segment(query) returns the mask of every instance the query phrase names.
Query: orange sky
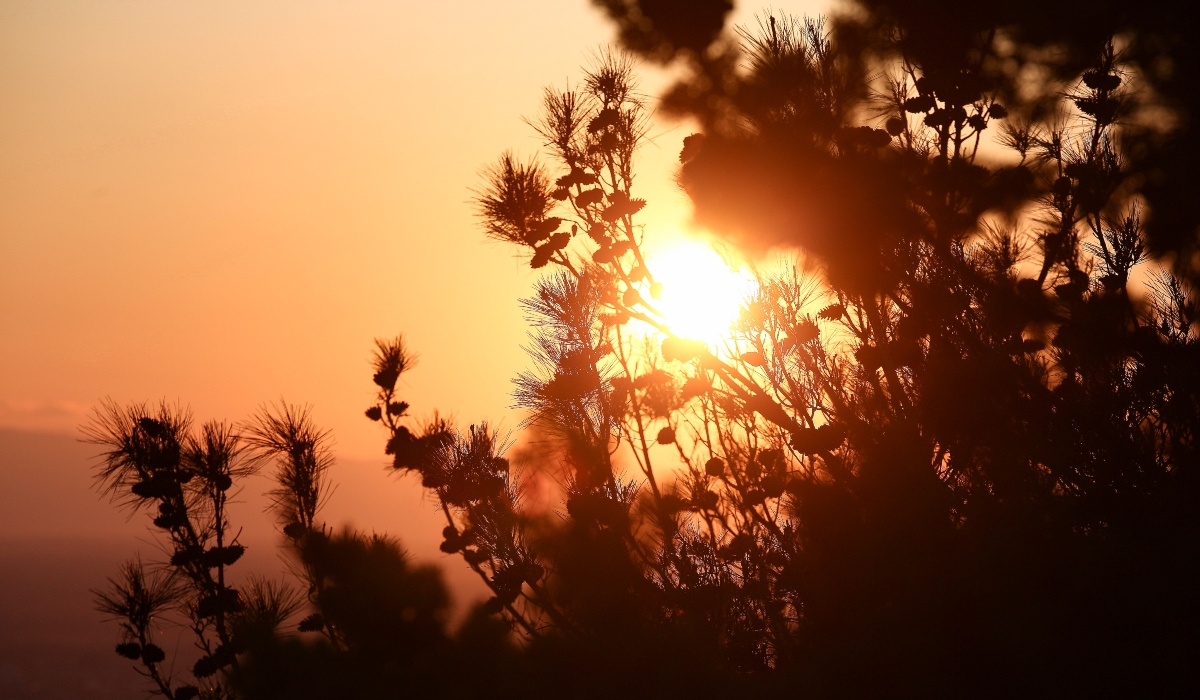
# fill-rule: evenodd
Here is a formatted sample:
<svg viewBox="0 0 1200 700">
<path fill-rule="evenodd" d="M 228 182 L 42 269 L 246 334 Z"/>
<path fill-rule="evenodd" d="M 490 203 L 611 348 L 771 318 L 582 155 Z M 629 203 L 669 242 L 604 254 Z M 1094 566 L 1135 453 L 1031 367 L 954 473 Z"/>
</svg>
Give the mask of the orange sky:
<svg viewBox="0 0 1200 700">
<path fill-rule="evenodd" d="M 198 419 L 245 419 L 263 402 L 280 399 L 312 404 L 316 421 L 334 432 L 339 460 L 330 477 L 338 484 L 323 515 L 329 523 L 397 534 L 417 560 L 440 563 L 459 603 L 482 596 L 481 585 L 456 556 L 439 553 L 440 517 L 413 477 L 398 479 L 384 471 L 384 433 L 362 415 L 373 394 L 368 363 L 373 338 L 403 332 L 421 360 L 402 388 L 418 415 L 439 408 L 466 423 L 490 418 L 515 429 L 522 416 L 509 409 L 512 377 L 525 365 L 525 329 L 518 303 L 536 276 L 510 247 L 485 242 L 468 203 L 480 169 L 508 148 L 531 155 L 540 145 L 521 117 L 535 113 L 543 86 L 578 79 L 580 65 L 611 38 L 611 28 L 585 0 L 420 3 L 392 0 L 6 0 L 0 3 L 0 543 L 51 536 L 65 543 L 38 561 L 13 562 L 40 591 L 77 552 L 66 545 L 82 542 L 99 552 L 153 549 L 145 520 L 115 508 L 91 490 L 88 463 L 97 448 L 73 442 L 90 409 L 106 396 L 119 402 L 168 400 L 191 406 Z M 678 234 L 689 208 L 672 180 L 686 126 L 660 123 L 638 171 L 652 246 Z M 244 485 L 234 516 L 252 547 L 246 572 L 278 570 L 270 517 L 263 513 L 266 476 Z M 88 590 L 112 570 L 103 566 L 72 575 L 73 612 L 90 610 Z M 29 607 L 29 620 L 42 620 L 67 599 L 53 596 Z M 74 612 L 70 635 L 95 627 L 95 616 Z M 798 12 L 817 3 L 802 0 L 773 5 Z M 664 77 L 650 75 L 643 86 L 653 96 Z"/>
<path fill-rule="evenodd" d="M 534 276 L 509 247 L 485 242 L 467 203 L 480 169 L 507 147 L 531 155 L 539 144 L 520 117 L 535 113 L 542 86 L 578 78 L 578 66 L 611 37 L 611 29 L 585 0 L 527 0 L 516 2 L 117 1 L 10 0 L 0 5 L 0 426 L 72 432 L 100 399 L 178 401 L 192 406 L 198 418 L 242 419 L 268 399 L 312 403 L 318 422 L 334 431 L 341 456 L 381 459 L 382 433 L 361 416 L 372 394 L 367 362 L 373 337 L 404 332 L 421 359 L 405 390 L 417 413 L 438 408 L 468 422 L 490 417 L 514 428 L 520 417 L 508 410 L 511 377 L 526 364 L 520 347 L 526 332 L 517 303 Z M 686 127 L 661 123 L 640 172 L 650 220 L 664 237 L 686 219 L 688 208 L 670 180 Z M 816 3 L 775 3 L 800 10 Z M 643 83 L 652 94 L 662 77 Z"/>
</svg>

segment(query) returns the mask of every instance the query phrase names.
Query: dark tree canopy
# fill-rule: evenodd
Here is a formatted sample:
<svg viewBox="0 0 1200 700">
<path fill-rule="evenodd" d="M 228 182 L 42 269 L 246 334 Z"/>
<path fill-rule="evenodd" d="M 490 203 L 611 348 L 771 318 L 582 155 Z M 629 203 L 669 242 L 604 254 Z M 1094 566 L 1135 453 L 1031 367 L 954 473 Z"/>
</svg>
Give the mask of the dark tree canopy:
<svg viewBox="0 0 1200 700">
<path fill-rule="evenodd" d="M 1119 43 L 1121 68 L 1136 78 L 1140 98 L 1158 109 L 1135 127 L 1123 130 L 1120 151 L 1127 161 L 1124 176 L 1149 204 L 1146 231 L 1148 251 L 1171 261 L 1179 272 L 1193 281 L 1200 279 L 1200 214 L 1191 203 L 1200 186 L 1195 165 L 1200 159 L 1200 89 L 1197 85 L 1200 66 L 1192 24 L 1182 19 L 1193 13 L 1192 3 L 1175 0 L 1141 3 L 1113 0 L 1021 0 L 967 3 L 948 0 L 859 0 L 837 9 L 832 27 L 848 60 L 871 65 L 901 57 L 927 75 L 977 70 L 1012 110 L 1043 120 L 1059 98 L 1059 86 L 1051 84 L 1040 90 L 1029 84 L 1030 66 L 1046 69 L 1056 79 L 1071 80 L 1091 66 L 1107 44 L 1114 39 Z M 666 104 L 679 111 L 712 118 L 730 87 L 741 83 L 728 77 L 737 62 L 727 30 L 722 32 L 716 18 L 724 18 L 732 7 L 726 0 L 701 0 L 686 3 L 688 12 L 678 12 L 677 3 L 645 0 L 595 0 L 620 26 L 620 38 L 628 49 L 657 61 L 683 60 L 694 70 Z"/>
</svg>

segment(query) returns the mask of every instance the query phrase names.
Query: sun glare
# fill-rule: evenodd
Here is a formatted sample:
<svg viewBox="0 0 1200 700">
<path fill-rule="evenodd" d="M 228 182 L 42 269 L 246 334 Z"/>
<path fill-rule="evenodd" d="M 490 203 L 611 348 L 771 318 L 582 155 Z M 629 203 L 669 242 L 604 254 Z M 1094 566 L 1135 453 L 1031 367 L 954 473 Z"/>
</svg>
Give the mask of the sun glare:
<svg viewBox="0 0 1200 700">
<path fill-rule="evenodd" d="M 743 300 L 752 290 L 753 284 L 751 279 L 735 270 L 711 247 L 701 242 L 684 240 L 649 256 L 647 265 L 657 281 L 663 285 L 660 298 L 653 303 L 662 313 L 666 324 L 676 335 L 712 343 L 727 335 L 738 314 Z"/>
</svg>

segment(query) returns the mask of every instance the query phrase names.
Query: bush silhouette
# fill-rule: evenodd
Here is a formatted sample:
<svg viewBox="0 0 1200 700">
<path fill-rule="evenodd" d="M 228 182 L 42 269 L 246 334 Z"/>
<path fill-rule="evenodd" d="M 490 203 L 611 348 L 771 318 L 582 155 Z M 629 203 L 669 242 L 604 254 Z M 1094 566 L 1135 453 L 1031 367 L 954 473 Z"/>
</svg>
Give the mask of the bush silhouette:
<svg viewBox="0 0 1200 700">
<path fill-rule="evenodd" d="M 454 634 L 444 626 L 447 597 L 436 571 L 410 565 L 393 539 L 330 530 L 318 516 L 330 464 L 325 436 L 296 408 L 270 408 L 240 430 L 214 424 L 195 429 L 179 410 L 104 407 L 91 435 L 107 448 L 102 485 L 133 507 L 152 508 L 172 551 L 170 565 L 150 572 L 133 563 L 100 599 L 125 630 L 121 647 L 167 696 L 374 697 L 414 691 L 437 696 L 710 697 L 782 692 L 844 697 L 1177 696 L 1196 692 L 1197 468 L 1200 362 L 1188 235 L 1153 249 L 1178 253 L 1173 269 L 1147 261 L 1146 224 L 1167 207 L 1135 177 L 1146 162 L 1125 152 L 1154 130 L 1138 122 L 1137 67 L 1105 35 L 1088 58 L 1056 67 L 1062 81 L 1025 96 L 990 63 L 996 27 L 973 15 L 967 44 L 936 47 L 906 24 L 925 15 L 872 11 L 840 23 L 832 36 L 820 22 L 771 16 L 742 36 L 740 69 L 719 28 L 728 4 L 707 2 L 695 27 L 656 21 L 676 3 L 603 2 L 630 47 L 658 59 L 687 61 L 691 72 L 665 105 L 696 116 L 704 131 L 684 139 L 679 177 L 700 222 L 745 251 L 792 248 L 805 256 L 788 268 L 762 270 L 727 340 L 713 344 L 675 336 L 655 304 L 662 288 L 645 259 L 634 163 L 649 121 L 627 57 L 605 53 L 575 90 L 548 90 L 536 128 L 547 148 L 544 163 L 503 155 L 475 197 L 486 234 L 515 246 L 546 272 L 527 301 L 533 368 L 514 380 L 530 439 L 517 451 L 486 422 L 461 429 L 442 419 L 416 423 L 395 387 L 414 359 L 401 338 L 377 341 L 372 374 L 378 397 L 365 416 L 383 427 L 394 470 L 416 471 L 445 514 L 443 552 L 459 553 L 493 593 Z M 222 505 L 233 481 L 268 463 L 276 472 L 275 508 L 305 590 L 262 582 L 237 592 L 223 578 L 240 554 Z M 205 654 L 184 686 L 163 675 L 162 652 L 147 648 L 147 629 L 174 604 Z"/>
</svg>

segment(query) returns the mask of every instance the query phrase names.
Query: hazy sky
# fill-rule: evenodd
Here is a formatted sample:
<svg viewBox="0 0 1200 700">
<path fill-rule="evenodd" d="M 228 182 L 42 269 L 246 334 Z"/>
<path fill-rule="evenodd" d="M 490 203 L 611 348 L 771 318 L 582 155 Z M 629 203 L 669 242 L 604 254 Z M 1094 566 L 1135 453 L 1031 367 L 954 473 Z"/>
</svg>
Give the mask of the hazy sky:
<svg viewBox="0 0 1200 700">
<path fill-rule="evenodd" d="M 508 410 L 511 378 L 524 364 L 525 329 L 517 303 L 534 277 L 511 248 L 484 241 L 468 202 L 480 168 L 508 148 L 531 155 L 540 145 L 520 117 L 535 113 L 542 87 L 578 78 L 580 65 L 611 37 L 611 29 L 585 0 L 524 0 L 520 2 L 400 2 L 112 0 L 81 2 L 8 0 L 0 5 L 0 427 L 73 431 L 99 399 L 177 401 L 192 406 L 198 418 L 243 419 L 265 400 L 312 403 L 317 421 L 333 430 L 343 456 L 381 458 L 383 434 L 361 416 L 373 392 L 367 363 L 373 337 L 403 332 L 422 359 L 403 390 L 418 414 L 437 408 L 467 422 L 490 417 L 514 428 L 519 417 Z M 658 125 L 638 181 L 650 200 L 651 238 L 669 236 L 687 217 L 686 203 L 670 181 L 686 125 Z M 644 89 L 653 94 L 663 77 L 648 76 Z M 758 6 L 746 6 L 738 15 L 747 20 Z"/>
<path fill-rule="evenodd" d="M 401 388 L 419 415 L 437 408 L 467 423 L 489 417 L 515 429 L 521 417 L 509 409 L 512 377 L 527 364 L 521 348 L 527 332 L 518 303 L 535 276 L 510 247 L 485 242 L 468 203 L 480 169 L 506 149 L 532 155 L 540 144 L 520 118 L 535 113 L 544 86 L 578 79 L 580 66 L 611 38 L 611 28 L 585 0 L 417 3 L 393 0 L 3 0 L 0 4 L 0 548 L 0 566 L 23 577 L 6 577 L 0 619 L 35 657 L 61 658 L 37 633 L 88 642 L 99 632 L 88 591 L 136 548 L 157 554 L 144 517 L 115 509 L 90 489 L 88 460 L 98 449 L 44 431 L 75 436 L 90 409 L 106 396 L 120 402 L 166 400 L 192 406 L 198 419 L 241 420 L 271 399 L 307 403 L 337 440 L 336 490 L 323 514 L 329 523 L 397 534 L 417 560 L 439 562 L 460 603 L 481 596 L 481 586 L 458 557 L 439 553 L 440 518 L 413 478 L 397 479 L 384 471 L 384 433 L 362 415 L 373 393 L 368 362 L 373 338 L 403 332 L 422 359 Z M 652 244 L 678 234 L 689 208 L 671 181 L 687 125 L 657 124 L 639 172 Z M 242 572 L 277 573 L 276 530 L 263 510 L 266 476 L 246 483 L 233 514 L 251 549 Z M 14 545 L 41 537 L 57 538 L 55 547 Z M 663 83 L 660 74 L 644 81 L 651 96 Z M 816 4 L 795 1 L 774 6 L 797 9 Z"/>
</svg>

